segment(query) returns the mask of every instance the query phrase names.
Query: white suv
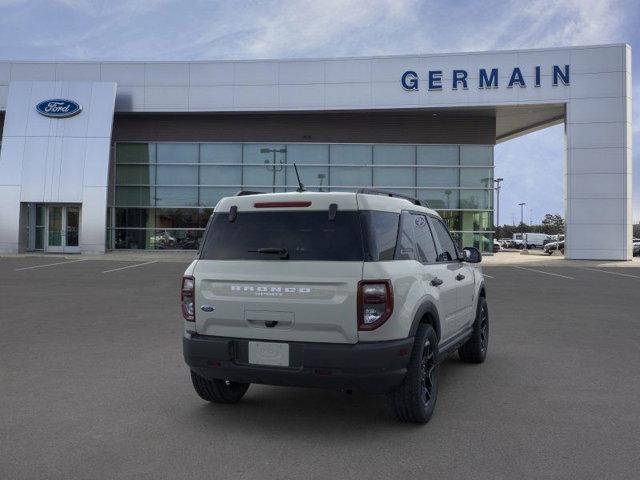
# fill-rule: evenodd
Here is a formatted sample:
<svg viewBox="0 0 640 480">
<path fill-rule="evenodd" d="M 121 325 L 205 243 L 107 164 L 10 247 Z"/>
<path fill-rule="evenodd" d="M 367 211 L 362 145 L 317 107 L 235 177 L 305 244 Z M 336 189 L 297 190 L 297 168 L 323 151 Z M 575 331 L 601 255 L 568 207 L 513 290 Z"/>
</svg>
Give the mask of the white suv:
<svg viewBox="0 0 640 480">
<path fill-rule="evenodd" d="M 426 423 L 432 415 L 438 391 L 438 364 L 456 348 L 462 361 L 477 363 L 484 361 L 487 352 L 489 320 L 483 276 L 476 264 L 482 259 L 477 248 L 465 248 L 460 252 L 439 215 L 416 200 L 374 190 L 361 190 L 356 193 L 297 192 L 266 194 L 245 194 L 224 198 L 218 203 L 208 224 L 198 257 L 186 270 L 182 283 L 181 300 L 184 323 L 183 349 L 195 390 L 205 400 L 220 403 L 235 403 L 242 398 L 251 383 L 278 385 L 324 387 L 387 394 L 392 412 L 402 421 Z"/>
</svg>

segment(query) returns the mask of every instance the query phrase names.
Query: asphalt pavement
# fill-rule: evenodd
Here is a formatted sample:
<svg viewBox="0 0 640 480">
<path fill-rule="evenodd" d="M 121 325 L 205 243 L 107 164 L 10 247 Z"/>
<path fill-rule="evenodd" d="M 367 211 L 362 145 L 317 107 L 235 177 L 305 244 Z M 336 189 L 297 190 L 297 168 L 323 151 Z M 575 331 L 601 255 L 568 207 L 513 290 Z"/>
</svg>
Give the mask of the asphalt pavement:
<svg viewBox="0 0 640 480">
<path fill-rule="evenodd" d="M 542 479 L 639 478 L 640 461 L 640 268 L 508 265 L 485 268 L 491 323 L 489 357 L 483 365 L 464 365 L 454 355 L 443 364 L 438 402 L 432 421 L 423 427 L 398 423 L 386 413 L 383 397 L 310 389 L 252 386 L 241 403 L 231 406 L 209 405 L 194 394 L 181 351 L 182 324 L 178 301 L 180 278 L 186 262 L 113 260 L 109 261 L 77 258 L 17 257 L 0 259 L 0 479 L 282 479 L 413 478 Z"/>
</svg>

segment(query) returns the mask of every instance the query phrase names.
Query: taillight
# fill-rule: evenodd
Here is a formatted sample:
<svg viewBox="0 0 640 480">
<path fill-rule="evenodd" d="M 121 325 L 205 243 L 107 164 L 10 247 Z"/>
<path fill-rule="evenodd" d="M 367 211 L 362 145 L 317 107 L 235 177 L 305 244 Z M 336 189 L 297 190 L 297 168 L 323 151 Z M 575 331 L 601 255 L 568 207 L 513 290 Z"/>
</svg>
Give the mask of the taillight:
<svg viewBox="0 0 640 480">
<path fill-rule="evenodd" d="M 191 276 L 183 276 L 181 291 L 181 306 L 184 319 L 188 321 L 195 321 L 195 279 Z"/>
<path fill-rule="evenodd" d="M 389 280 L 369 280 L 359 282 L 358 287 L 358 330 L 374 330 L 383 324 L 391 315 L 393 311 L 393 294 L 392 285 Z"/>
</svg>

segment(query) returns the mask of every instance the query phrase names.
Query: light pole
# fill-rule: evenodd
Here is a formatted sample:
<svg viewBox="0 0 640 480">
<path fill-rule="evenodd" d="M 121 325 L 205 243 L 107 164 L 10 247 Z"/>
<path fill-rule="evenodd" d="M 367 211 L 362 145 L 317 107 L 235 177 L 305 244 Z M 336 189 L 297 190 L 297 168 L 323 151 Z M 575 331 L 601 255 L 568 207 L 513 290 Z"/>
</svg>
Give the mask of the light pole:
<svg viewBox="0 0 640 480">
<path fill-rule="evenodd" d="M 276 176 L 276 172 L 282 171 L 286 163 L 286 154 L 287 150 L 286 147 L 281 149 L 274 149 L 264 148 L 260 149 L 260 153 L 272 153 L 273 157 L 272 161 L 266 160 L 264 161 L 267 170 L 273 171 L 272 184 L 272 190 L 275 194 Z M 285 154 L 285 159 L 283 160 L 281 159 L 279 163 L 276 160 L 276 153 L 281 153 Z"/>
<path fill-rule="evenodd" d="M 500 224 L 499 220 L 500 200 L 500 191 L 501 187 L 500 183 L 505 179 L 502 178 L 497 178 L 493 180 L 496 184 L 496 188 L 495 186 L 497 199 L 496 202 L 496 225 L 499 226 Z"/>
<path fill-rule="evenodd" d="M 523 245 L 523 251 L 527 251 L 527 242 L 525 237 L 524 228 L 523 215 L 524 207 L 526 204 L 526 202 L 522 202 L 518 204 L 520 206 L 521 212 L 521 229 Z"/>
</svg>

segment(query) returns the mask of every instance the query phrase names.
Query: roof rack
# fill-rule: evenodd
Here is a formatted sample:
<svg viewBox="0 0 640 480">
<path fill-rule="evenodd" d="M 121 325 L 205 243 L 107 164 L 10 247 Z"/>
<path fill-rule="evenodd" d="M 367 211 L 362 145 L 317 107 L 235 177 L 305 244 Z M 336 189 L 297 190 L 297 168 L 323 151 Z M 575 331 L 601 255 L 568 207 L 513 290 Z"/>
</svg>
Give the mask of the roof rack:
<svg viewBox="0 0 640 480">
<path fill-rule="evenodd" d="M 254 191 L 246 190 L 240 190 L 234 195 L 237 196 L 255 195 L 258 194 L 264 194 L 265 192 Z"/>
<path fill-rule="evenodd" d="M 415 205 L 424 207 L 429 208 L 426 203 L 413 197 L 384 190 L 373 189 L 369 188 L 359 188 L 356 193 L 361 194 L 366 194 L 379 195 L 408 200 Z"/>
</svg>

